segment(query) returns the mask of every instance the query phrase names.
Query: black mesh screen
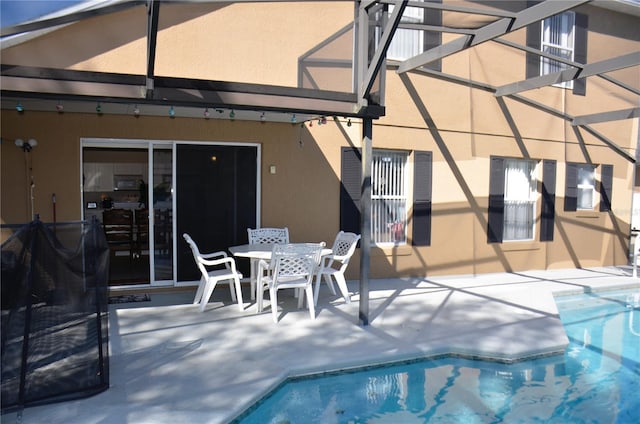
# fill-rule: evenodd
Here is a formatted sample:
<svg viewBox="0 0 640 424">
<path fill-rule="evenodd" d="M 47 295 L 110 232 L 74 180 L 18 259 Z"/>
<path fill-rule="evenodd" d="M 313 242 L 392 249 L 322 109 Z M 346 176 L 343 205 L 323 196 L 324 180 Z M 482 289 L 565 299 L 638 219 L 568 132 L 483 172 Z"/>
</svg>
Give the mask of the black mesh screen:
<svg viewBox="0 0 640 424">
<path fill-rule="evenodd" d="M 52 226 L 36 221 L 21 227 L 1 246 L 1 404 L 3 413 L 25 407 L 85 397 L 106 390 L 109 386 L 108 353 L 108 324 L 107 285 L 109 253 L 104 233 L 98 221 L 67 223 Z"/>
</svg>

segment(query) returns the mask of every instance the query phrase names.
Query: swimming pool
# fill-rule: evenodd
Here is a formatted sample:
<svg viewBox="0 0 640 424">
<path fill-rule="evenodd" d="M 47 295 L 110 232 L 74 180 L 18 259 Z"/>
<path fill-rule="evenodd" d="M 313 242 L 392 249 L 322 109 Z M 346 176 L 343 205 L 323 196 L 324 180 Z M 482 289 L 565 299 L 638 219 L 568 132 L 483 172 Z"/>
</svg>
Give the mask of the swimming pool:
<svg viewBox="0 0 640 424">
<path fill-rule="evenodd" d="M 471 423 L 607 423 L 628 424 L 640 422 L 640 291 L 634 290 L 557 297 L 558 308 L 570 342 L 564 354 L 511 364 L 447 357 L 408 362 L 363 370 L 289 380 L 235 422 L 239 424 L 266 423 L 278 424 L 313 423 Z"/>
</svg>

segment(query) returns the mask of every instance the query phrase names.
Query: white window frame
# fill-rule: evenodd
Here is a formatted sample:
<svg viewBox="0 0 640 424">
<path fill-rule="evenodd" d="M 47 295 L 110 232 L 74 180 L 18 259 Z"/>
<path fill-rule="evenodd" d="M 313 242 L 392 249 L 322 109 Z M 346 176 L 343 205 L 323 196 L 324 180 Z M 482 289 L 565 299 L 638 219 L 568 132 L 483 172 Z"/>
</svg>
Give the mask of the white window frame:
<svg viewBox="0 0 640 424">
<path fill-rule="evenodd" d="M 596 200 L 596 180 L 595 175 L 596 169 L 595 165 L 587 164 L 577 164 L 577 195 L 576 210 L 592 210 L 595 208 Z"/>
<path fill-rule="evenodd" d="M 409 162 L 409 152 L 405 151 L 374 149 L 372 155 L 371 184 L 371 228 L 372 242 L 377 246 L 407 244 L 407 212 L 410 204 L 409 191 L 409 177 L 411 173 Z"/>
<path fill-rule="evenodd" d="M 424 37 L 422 31 L 397 28 L 386 54 L 387 59 L 401 61 L 406 60 L 423 52 L 424 50 Z M 412 7 L 409 6 L 405 8 L 402 18 L 402 22 L 407 23 L 422 23 L 424 20 L 424 8 Z M 389 14 L 393 11 L 393 6 L 389 6 Z"/>
<path fill-rule="evenodd" d="M 535 227 L 538 192 L 537 188 L 538 162 L 534 160 L 506 158 L 504 169 L 504 209 L 503 232 L 503 241 L 530 241 L 535 239 Z M 527 225 L 515 223 L 519 219 Z M 524 214 L 524 220 L 516 216 Z"/>
<path fill-rule="evenodd" d="M 568 11 L 561 14 L 555 15 L 545 19 L 541 23 L 541 51 L 547 53 L 562 57 L 573 62 L 575 53 L 575 12 Z M 551 60 L 545 57 L 540 57 L 540 75 L 544 75 L 560 71 L 569 67 L 569 66 L 563 63 Z M 555 84 L 553 86 L 573 89 L 573 80 Z"/>
</svg>

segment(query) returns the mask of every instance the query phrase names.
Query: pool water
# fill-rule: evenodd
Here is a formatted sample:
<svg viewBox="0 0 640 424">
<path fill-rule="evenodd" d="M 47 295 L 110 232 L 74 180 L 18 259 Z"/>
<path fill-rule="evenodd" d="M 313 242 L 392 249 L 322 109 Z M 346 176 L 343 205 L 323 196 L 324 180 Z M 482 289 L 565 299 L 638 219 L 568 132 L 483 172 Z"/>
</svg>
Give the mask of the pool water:
<svg viewBox="0 0 640 424">
<path fill-rule="evenodd" d="M 636 290 L 557 297 L 558 308 L 570 342 L 564 354 L 511 364 L 448 357 L 429 359 L 316 377 L 301 378 L 288 381 L 237 421 L 241 424 L 350 423 L 569 423 L 597 423 L 640 424 L 640 292 Z"/>
</svg>

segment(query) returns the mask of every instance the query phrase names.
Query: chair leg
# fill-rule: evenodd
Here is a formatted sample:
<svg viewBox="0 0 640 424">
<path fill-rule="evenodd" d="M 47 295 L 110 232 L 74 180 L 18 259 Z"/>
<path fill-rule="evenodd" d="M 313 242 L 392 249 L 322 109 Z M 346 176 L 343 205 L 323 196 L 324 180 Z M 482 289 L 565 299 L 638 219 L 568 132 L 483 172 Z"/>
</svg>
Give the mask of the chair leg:
<svg viewBox="0 0 640 424">
<path fill-rule="evenodd" d="M 335 273 L 334 276 L 338 285 L 339 288 L 345 300 L 345 303 L 350 303 L 350 297 L 344 276 L 342 273 Z"/>
<path fill-rule="evenodd" d="M 231 298 L 234 303 L 236 300 L 236 294 L 234 290 L 234 283 L 235 279 L 230 279 L 229 282 L 229 286 Z"/>
<path fill-rule="evenodd" d="M 208 281 L 204 289 L 204 291 L 200 304 L 200 312 L 203 312 L 208 302 L 217 283 L 217 281 Z"/>
<path fill-rule="evenodd" d="M 256 299 L 257 281 L 256 282 L 257 276 L 257 271 L 258 261 L 254 259 L 250 259 L 250 276 L 251 290 L 250 297 L 251 301 Z"/>
<path fill-rule="evenodd" d="M 332 279 L 330 274 L 324 274 L 324 277 L 325 281 L 329 288 L 332 294 L 335 295 L 337 294 L 334 287 Z"/>
<path fill-rule="evenodd" d="M 262 313 L 263 309 L 263 302 L 264 292 L 261 287 L 261 289 L 257 290 L 256 296 L 257 298 L 257 302 L 256 300 L 257 306 L 257 311 L 258 313 Z"/>
<path fill-rule="evenodd" d="M 315 310 L 313 298 L 313 290 L 311 285 L 309 285 L 305 290 L 307 298 L 307 301 L 309 309 L 311 319 L 315 320 Z"/>
<path fill-rule="evenodd" d="M 203 277 L 202 276 L 196 293 L 196 294 L 194 298 L 193 304 L 198 304 L 200 301 L 202 297 L 204 289 L 204 287 L 206 284 Z"/>
<path fill-rule="evenodd" d="M 314 298 L 314 305 L 317 305 L 317 303 L 319 295 L 319 290 L 321 283 L 321 276 L 322 275 L 318 274 L 315 279 Z"/>
<path fill-rule="evenodd" d="M 234 280 L 235 288 L 236 292 L 236 296 L 238 300 L 238 304 L 240 311 L 244 310 L 243 300 L 240 281 L 238 277 L 235 277 Z"/>
<path fill-rule="evenodd" d="M 316 305 L 317 303 L 318 298 L 319 294 L 319 290 L 323 278 L 329 288 L 332 294 L 336 296 L 336 292 L 332 282 L 330 274 L 318 274 L 316 278 L 316 285 L 314 295 L 314 301 Z"/>
<path fill-rule="evenodd" d="M 270 296 L 272 315 L 274 323 L 278 323 L 277 306 L 277 289 L 273 288 L 270 288 Z"/>
</svg>

